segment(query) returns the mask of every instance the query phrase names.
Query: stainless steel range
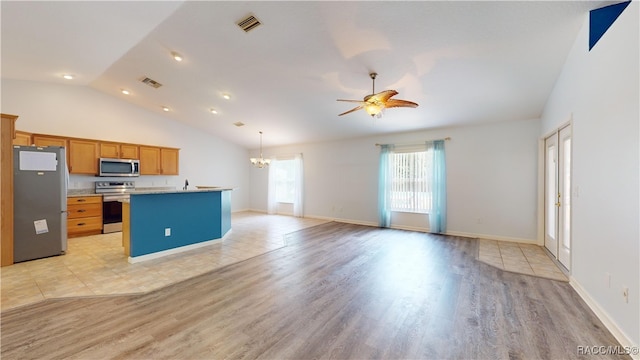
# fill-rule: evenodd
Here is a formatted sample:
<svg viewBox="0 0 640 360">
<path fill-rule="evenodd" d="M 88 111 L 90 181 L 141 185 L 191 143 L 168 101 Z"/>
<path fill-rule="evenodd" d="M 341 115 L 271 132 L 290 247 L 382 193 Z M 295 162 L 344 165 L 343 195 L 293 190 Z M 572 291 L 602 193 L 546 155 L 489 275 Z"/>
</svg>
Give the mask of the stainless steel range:
<svg viewBox="0 0 640 360">
<path fill-rule="evenodd" d="M 122 232 L 122 200 L 129 200 L 129 193 L 135 191 L 135 183 L 132 181 L 97 181 L 95 184 L 95 193 L 103 195 L 103 233 Z"/>
</svg>

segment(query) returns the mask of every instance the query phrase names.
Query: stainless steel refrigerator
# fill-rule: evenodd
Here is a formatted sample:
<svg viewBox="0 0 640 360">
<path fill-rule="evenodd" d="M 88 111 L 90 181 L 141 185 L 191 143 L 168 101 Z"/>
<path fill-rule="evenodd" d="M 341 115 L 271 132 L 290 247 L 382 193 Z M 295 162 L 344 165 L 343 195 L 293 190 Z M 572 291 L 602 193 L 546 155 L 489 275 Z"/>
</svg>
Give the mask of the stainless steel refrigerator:
<svg viewBox="0 0 640 360">
<path fill-rule="evenodd" d="M 63 254 L 67 247 L 67 181 L 68 177 L 65 148 L 54 146 L 41 147 L 29 146 L 14 146 L 14 262 L 19 262 Z"/>
</svg>

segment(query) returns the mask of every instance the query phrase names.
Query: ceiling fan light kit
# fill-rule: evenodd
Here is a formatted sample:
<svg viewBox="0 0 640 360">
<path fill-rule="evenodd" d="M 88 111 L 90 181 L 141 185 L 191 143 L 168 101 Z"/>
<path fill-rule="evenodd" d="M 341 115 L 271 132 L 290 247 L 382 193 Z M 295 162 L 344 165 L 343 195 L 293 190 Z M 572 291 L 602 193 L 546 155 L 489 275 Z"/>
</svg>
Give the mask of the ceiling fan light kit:
<svg viewBox="0 0 640 360">
<path fill-rule="evenodd" d="M 357 107 L 340 114 L 337 116 L 341 116 L 358 110 L 364 109 L 370 116 L 380 118 L 384 114 L 384 109 L 394 107 L 409 107 L 414 108 L 418 106 L 417 103 L 405 100 L 393 99 L 390 98 L 398 94 L 398 92 L 394 90 L 385 90 L 379 93 L 375 93 L 375 80 L 378 74 L 374 72 L 369 74 L 372 81 L 372 93 L 364 97 L 363 101 L 357 100 L 349 100 L 339 99 L 336 101 L 360 103 Z"/>
</svg>

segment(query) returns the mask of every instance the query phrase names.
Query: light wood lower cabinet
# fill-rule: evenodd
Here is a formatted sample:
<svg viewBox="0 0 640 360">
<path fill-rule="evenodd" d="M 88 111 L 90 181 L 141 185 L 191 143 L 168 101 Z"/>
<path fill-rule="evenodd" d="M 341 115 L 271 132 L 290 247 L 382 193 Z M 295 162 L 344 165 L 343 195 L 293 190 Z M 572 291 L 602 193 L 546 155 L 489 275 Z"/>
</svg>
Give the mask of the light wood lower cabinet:
<svg viewBox="0 0 640 360">
<path fill-rule="evenodd" d="M 69 238 L 74 237 L 98 234 L 102 233 L 103 222 L 102 213 L 102 196 L 88 196 L 86 197 L 67 197 L 67 209 L 68 213 L 67 226 L 68 236 Z"/>
</svg>

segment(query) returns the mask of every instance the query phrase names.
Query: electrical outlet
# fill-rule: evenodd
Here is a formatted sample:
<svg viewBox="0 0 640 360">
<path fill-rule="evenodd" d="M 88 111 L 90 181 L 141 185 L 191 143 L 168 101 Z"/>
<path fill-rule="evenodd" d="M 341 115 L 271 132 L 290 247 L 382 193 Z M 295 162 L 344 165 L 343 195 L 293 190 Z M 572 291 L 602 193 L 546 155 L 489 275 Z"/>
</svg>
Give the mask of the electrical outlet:
<svg viewBox="0 0 640 360">
<path fill-rule="evenodd" d="M 476 222 L 478 223 L 476 224 L 483 224 L 483 219 L 481 218 L 477 218 Z"/>
<path fill-rule="evenodd" d="M 628 287 L 623 287 L 622 292 L 622 293 L 625 303 L 628 303 L 629 301 L 629 291 Z"/>
<path fill-rule="evenodd" d="M 605 273 L 605 279 L 607 288 L 611 288 L 611 274 L 609 273 Z"/>
<path fill-rule="evenodd" d="M 171 236 L 171 228 L 165 228 L 165 237 Z"/>
</svg>

